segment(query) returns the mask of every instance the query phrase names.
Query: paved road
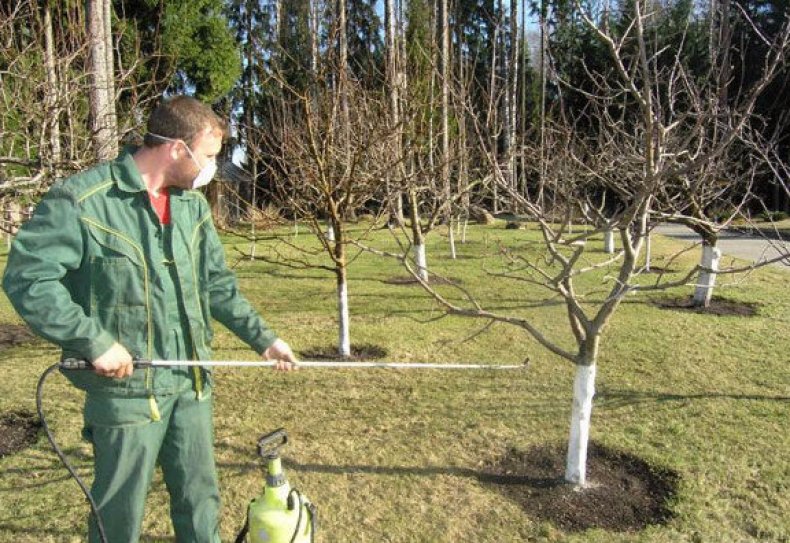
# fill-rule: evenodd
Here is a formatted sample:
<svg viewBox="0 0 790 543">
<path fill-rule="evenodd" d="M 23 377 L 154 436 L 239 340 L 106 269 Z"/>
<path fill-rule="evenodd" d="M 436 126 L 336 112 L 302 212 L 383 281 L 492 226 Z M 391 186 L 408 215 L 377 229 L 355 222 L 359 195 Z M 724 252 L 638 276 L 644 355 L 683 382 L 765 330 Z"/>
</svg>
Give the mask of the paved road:
<svg viewBox="0 0 790 543">
<path fill-rule="evenodd" d="M 790 241 L 767 240 L 757 236 L 732 232 L 721 232 L 718 245 L 723 254 L 732 256 L 752 261 L 771 259 L 783 254 L 790 255 Z M 691 243 L 700 241 L 700 237 L 686 226 L 670 224 L 661 224 L 654 229 L 655 233 L 678 239 L 686 240 Z M 790 271 L 790 257 L 775 263 L 770 266 L 780 267 Z"/>
</svg>

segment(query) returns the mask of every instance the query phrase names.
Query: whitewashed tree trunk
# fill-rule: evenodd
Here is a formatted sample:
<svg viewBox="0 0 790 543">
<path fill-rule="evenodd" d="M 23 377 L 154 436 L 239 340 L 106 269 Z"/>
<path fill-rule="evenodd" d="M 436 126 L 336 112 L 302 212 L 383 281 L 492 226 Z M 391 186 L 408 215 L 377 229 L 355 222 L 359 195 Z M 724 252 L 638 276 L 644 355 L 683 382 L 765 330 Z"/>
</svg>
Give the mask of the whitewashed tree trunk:
<svg viewBox="0 0 790 543">
<path fill-rule="evenodd" d="M 697 307 L 708 307 L 714 290 L 715 282 L 721 256 L 721 251 L 714 245 L 704 243 L 702 253 L 700 266 L 707 269 L 700 270 L 692 304 Z"/>
<path fill-rule="evenodd" d="M 646 236 L 645 243 L 645 269 L 646 273 L 651 271 L 652 245 L 652 235 L 648 232 Z"/>
<path fill-rule="evenodd" d="M 449 218 L 448 231 L 449 236 L 450 256 L 454 261 L 457 257 L 455 238 L 453 223 L 453 219 L 451 215 Z"/>
<path fill-rule="evenodd" d="M 348 357 L 351 353 L 350 329 L 348 291 L 347 283 L 344 271 L 338 274 L 337 292 L 338 300 L 339 334 L 338 351 L 340 355 Z"/>
<path fill-rule="evenodd" d="M 414 245 L 414 255 L 418 270 L 418 274 L 423 281 L 429 281 L 428 267 L 427 265 L 426 248 L 424 244 L 420 244 L 418 245 Z"/>
<path fill-rule="evenodd" d="M 604 230 L 604 252 L 607 254 L 613 254 L 615 251 L 615 247 L 614 232 L 612 229 Z"/>
<path fill-rule="evenodd" d="M 335 242 L 335 234 L 334 229 L 332 225 L 327 226 L 326 236 L 326 240 L 331 243 Z"/>
<path fill-rule="evenodd" d="M 461 243 L 465 245 L 467 238 L 467 232 L 469 220 L 469 218 L 468 214 L 464 216 L 463 222 L 463 226 L 461 232 Z"/>
<path fill-rule="evenodd" d="M 566 463 L 565 481 L 580 486 L 586 485 L 586 465 L 592 407 L 592 402 L 595 392 L 596 364 L 584 365 L 577 365 L 574 385 L 573 402 L 570 429 L 570 433 Z"/>
</svg>

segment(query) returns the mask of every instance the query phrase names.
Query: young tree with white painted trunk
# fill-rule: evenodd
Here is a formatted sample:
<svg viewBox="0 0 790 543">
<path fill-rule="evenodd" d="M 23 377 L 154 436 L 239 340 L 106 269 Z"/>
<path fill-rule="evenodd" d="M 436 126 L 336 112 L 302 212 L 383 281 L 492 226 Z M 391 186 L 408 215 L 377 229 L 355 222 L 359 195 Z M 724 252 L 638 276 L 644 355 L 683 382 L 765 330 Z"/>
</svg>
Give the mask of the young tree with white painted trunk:
<svg viewBox="0 0 790 543">
<path fill-rule="evenodd" d="M 710 110 L 710 96 L 716 96 L 725 80 L 696 80 L 688 59 L 670 44 L 656 44 L 654 26 L 662 10 L 654 1 L 634 0 L 621 34 L 613 34 L 608 22 L 576 5 L 578 15 L 610 54 L 606 73 L 587 72 L 593 86 L 583 93 L 585 102 L 582 110 L 547 116 L 539 144 L 525 144 L 521 156 L 528 178 L 537 179 L 540 191 L 521 191 L 502 181 L 499 187 L 516 209 L 535 220 L 543 242 L 539 251 L 525 253 L 523 248 L 507 253 L 510 260 L 493 276 L 504 282 L 524 281 L 541 286 L 547 293 L 547 301 L 562 300 L 568 322 L 565 330 L 539 328 L 529 316 L 486 310 L 471 287 L 462 288 L 462 302 L 422 281 L 424 288 L 451 313 L 506 323 L 523 328 L 537 343 L 576 366 L 565 480 L 582 487 L 587 483 L 586 461 L 597 368 L 605 332 L 618 307 L 628 294 L 678 287 L 701 271 L 716 275 L 714 266 L 695 266 L 679 276 L 649 279 L 638 265 L 655 216 L 678 219 L 689 216 L 688 201 L 710 194 L 739 203 L 750 190 L 750 181 L 760 164 L 759 153 L 746 153 L 756 121 L 753 115 L 754 100 L 775 73 L 779 59 L 790 51 L 790 32 L 786 24 L 772 46 L 761 82 L 727 102 L 729 107 Z M 617 233 L 619 250 L 610 255 L 588 250 L 592 236 L 599 239 L 607 229 Z M 568 234 L 562 217 L 584 216 L 586 227 Z M 496 156 L 486 157 L 494 179 L 503 180 Z M 490 149 L 478 122 L 475 126 L 480 150 Z M 713 183 L 722 171 L 738 183 Z M 401 254 L 401 260 L 416 275 L 411 263 Z M 565 91 L 576 90 L 564 80 Z"/>
<path fill-rule="evenodd" d="M 325 270 L 335 276 L 338 322 L 338 354 L 347 357 L 351 355 L 351 337 L 348 269 L 355 257 L 349 254 L 349 248 L 376 226 L 381 216 L 388 213 L 386 190 L 380 179 L 397 171 L 398 160 L 393 154 L 395 132 L 387 121 L 388 103 L 379 93 L 366 90 L 352 81 L 346 82 L 346 90 L 342 95 L 336 91 L 331 82 L 332 62 L 319 67 L 319 76 L 313 81 L 309 94 L 288 90 L 286 115 L 269 118 L 259 130 L 268 154 L 267 172 L 272 184 L 272 196 L 277 204 L 291 212 L 295 219 L 306 222 L 319 241 L 320 249 L 312 253 L 292 243 L 285 234 L 276 240 L 289 248 L 291 255 L 284 255 L 275 248 L 275 254 L 256 254 L 256 259 L 296 268 L 311 268 Z M 378 210 L 379 215 L 361 232 L 349 228 L 351 218 L 367 206 Z M 329 264 L 322 264 L 315 259 L 322 252 L 329 260 Z M 343 109 L 344 98 L 349 109 Z M 332 237 L 325 235 L 331 229 Z"/>
</svg>

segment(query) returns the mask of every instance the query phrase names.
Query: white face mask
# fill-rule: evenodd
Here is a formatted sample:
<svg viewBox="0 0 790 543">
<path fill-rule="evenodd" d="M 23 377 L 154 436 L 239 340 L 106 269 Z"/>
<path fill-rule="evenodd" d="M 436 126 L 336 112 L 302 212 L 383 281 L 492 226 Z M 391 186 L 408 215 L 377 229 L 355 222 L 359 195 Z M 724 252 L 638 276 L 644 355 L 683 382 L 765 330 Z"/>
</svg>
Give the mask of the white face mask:
<svg viewBox="0 0 790 543">
<path fill-rule="evenodd" d="M 176 142 L 180 142 L 184 145 L 193 161 L 198 167 L 200 171 L 194 179 L 192 183 L 192 189 L 197 189 L 210 183 L 216 173 L 217 169 L 216 159 L 209 160 L 202 168 L 190 148 L 183 140 L 171 138 L 152 133 L 148 134 L 160 139 Z"/>
</svg>

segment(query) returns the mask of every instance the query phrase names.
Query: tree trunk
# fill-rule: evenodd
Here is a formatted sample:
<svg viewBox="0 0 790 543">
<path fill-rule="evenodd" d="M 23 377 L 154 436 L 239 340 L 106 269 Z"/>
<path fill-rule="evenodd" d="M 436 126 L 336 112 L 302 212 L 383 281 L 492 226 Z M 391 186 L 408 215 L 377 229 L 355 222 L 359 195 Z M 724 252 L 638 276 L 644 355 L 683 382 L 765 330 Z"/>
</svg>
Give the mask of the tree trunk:
<svg viewBox="0 0 790 543">
<path fill-rule="evenodd" d="M 339 327 L 338 346 L 338 351 L 341 356 L 347 357 L 351 356 L 350 327 L 347 280 L 345 274 L 345 269 L 337 271 L 337 286 L 338 308 Z"/>
<path fill-rule="evenodd" d="M 565 480 L 570 483 L 581 486 L 586 485 L 586 465 L 592 407 L 592 402 L 595 392 L 596 365 L 594 363 L 587 365 L 577 364 L 574 389 L 569 441 L 566 462 Z"/>
<path fill-rule="evenodd" d="M 45 104 L 49 137 L 49 156 L 55 177 L 59 176 L 59 166 L 62 161 L 62 157 L 60 128 L 59 84 L 57 74 L 55 56 L 56 58 L 52 21 L 51 4 L 47 1 L 44 7 L 45 62 L 47 85 Z"/>
<path fill-rule="evenodd" d="M 345 252 L 345 247 L 342 235 L 338 235 L 335 244 L 336 270 L 338 309 L 338 322 L 339 326 L 338 343 L 338 351 L 341 356 L 349 357 L 351 353 L 350 326 L 347 275 Z"/>
<path fill-rule="evenodd" d="M 398 60 L 399 42 L 398 29 L 395 5 L 395 0 L 386 0 L 386 10 L 385 14 L 386 24 L 387 72 L 390 94 L 391 121 L 394 131 L 394 155 L 401 165 L 399 169 L 403 168 L 402 156 L 403 130 L 400 124 L 400 86 L 401 72 Z M 397 225 L 403 225 L 403 215 L 402 196 L 399 188 L 392 189 L 391 180 L 387 175 L 387 196 L 391 201 L 391 212 Z"/>
<path fill-rule="evenodd" d="M 614 229 L 608 229 L 604 231 L 604 252 L 607 254 L 612 254 L 615 252 L 615 248 Z"/>
<path fill-rule="evenodd" d="M 508 71 L 506 73 L 507 79 L 510 83 L 508 91 L 509 96 L 508 105 L 508 133 L 507 140 L 508 182 L 511 188 L 515 191 L 516 187 L 515 150 L 516 146 L 517 106 L 518 75 L 519 71 L 518 22 L 518 4 L 516 0 L 511 0 L 510 4 L 511 30 L 511 52 Z"/>
<path fill-rule="evenodd" d="M 409 189 L 410 217 L 415 259 L 418 269 L 418 273 L 425 283 L 429 281 L 429 277 L 426 256 L 425 244 L 420 222 L 419 210 L 416 192 L 414 189 Z"/>
<path fill-rule="evenodd" d="M 254 142 L 254 115 L 255 63 L 253 40 L 253 13 L 251 4 L 248 0 L 246 7 L 246 44 L 245 42 L 248 75 L 245 82 L 245 113 L 246 153 L 251 175 L 249 191 L 251 200 L 248 206 L 248 213 L 250 220 L 250 233 L 251 237 L 250 250 L 250 260 L 255 259 L 257 245 L 256 240 L 256 227 L 257 209 L 256 205 L 257 193 L 258 163 L 257 158 L 257 146 Z"/>
<path fill-rule="evenodd" d="M 310 26 L 311 67 L 311 72 L 314 77 L 318 77 L 318 4 L 318 0 L 310 0 L 309 8 Z"/>
<path fill-rule="evenodd" d="M 491 35 L 490 44 L 491 55 L 490 68 L 489 99 L 487 119 L 487 127 L 490 140 L 490 145 L 491 163 L 498 164 L 498 146 L 497 137 L 498 111 L 499 107 L 498 103 L 497 76 L 499 37 L 500 26 L 498 20 Z M 494 170 L 492 193 L 492 210 L 495 216 L 500 212 L 499 192 L 498 181 L 499 183 L 498 173 Z"/>
<path fill-rule="evenodd" d="M 105 87 L 105 91 L 108 108 L 108 115 L 107 122 L 113 137 L 113 151 L 112 159 L 118 154 L 118 131 L 116 105 L 114 62 L 112 32 L 112 0 L 107 0 L 103 2 L 103 17 L 104 31 L 103 36 L 105 44 L 104 50 L 105 54 L 106 78 L 107 83 Z"/>
<path fill-rule="evenodd" d="M 451 203 L 452 199 L 452 189 L 450 181 L 450 163 L 449 128 L 449 80 L 450 74 L 449 23 L 448 0 L 441 0 L 442 15 L 442 43 L 441 47 L 442 67 L 442 179 L 447 205 L 447 221 L 449 228 L 449 237 L 451 258 L 455 259 L 456 255 L 454 235 L 452 228 L 453 207 Z"/>
<path fill-rule="evenodd" d="M 716 247 L 715 243 L 703 242 L 702 253 L 700 266 L 706 269 L 700 270 L 692 304 L 696 307 L 708 307 L 712 297 L 716 279 L 716 272 L 719 268 L 719 263 L 721 255 L 721 251 Z"/>
<path fill-rule="evenodd" d="M 95 153 L 99 160 L 110 160 L 118 154 L 116 129 L 117 123 L 114 118 L 114 102 L 113 57 L 107 46 L 110 37 L 110 33 L 108 12 L 110 8 L 110 0 L 89 0 L 87 17 L 89 44 L 90 42 L 90 74 L 91 78 L 90 93 L 91 127 Z"/>
<path fill-rule="evenodd" d="M 420 244 L 414 244 L 414 256 L 418 270 L 418 274 L 423 281 L 428 282 L 429 278 L 427 263 L 426 252 L 426 248 L 423 242 Z"/>
</svg>

